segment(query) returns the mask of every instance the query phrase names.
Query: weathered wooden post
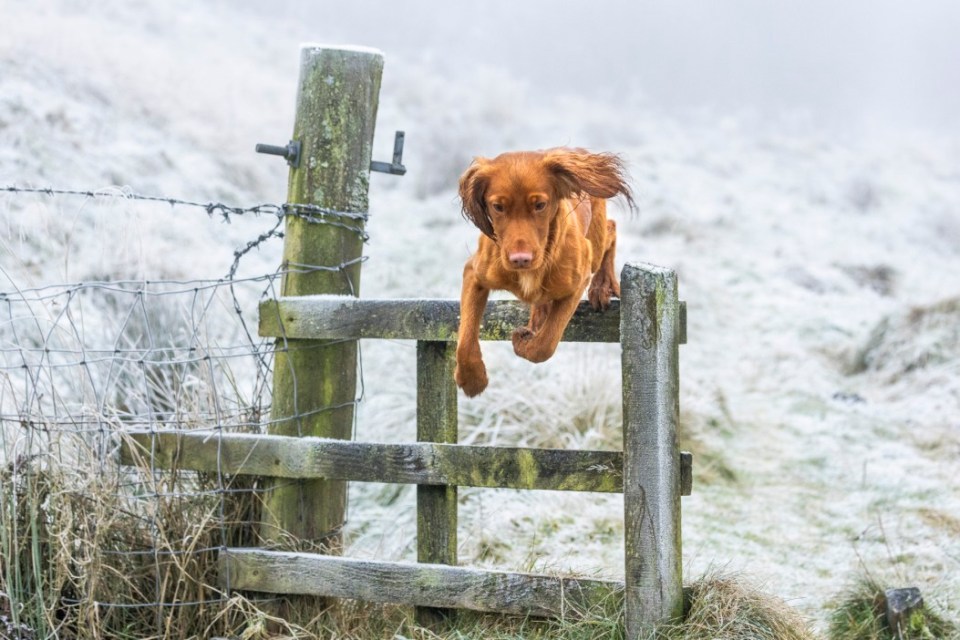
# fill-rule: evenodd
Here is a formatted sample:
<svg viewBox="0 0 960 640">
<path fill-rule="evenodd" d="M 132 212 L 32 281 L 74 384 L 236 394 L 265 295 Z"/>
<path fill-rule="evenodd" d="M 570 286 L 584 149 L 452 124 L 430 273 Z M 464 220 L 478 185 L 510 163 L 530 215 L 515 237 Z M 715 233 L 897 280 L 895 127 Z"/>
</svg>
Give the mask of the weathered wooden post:
<svg viewBox="0 0 960 640">
<path fill-rule="evenodd" d="M 371 153 L 384 57 L 375 50 L 360 48 L 339 49 L 305 45 L 302 49 L 293 140 L 301 143 L 299 163 L 289 173 L 288 196 L 289 203 L 309 204 L 341 212 L 367 212 Z M 274 368 L 272 415 L 268 434 L 349 439 L 352 433 L 356 387 L 357 344 L 355 340 L 332 341 L 278 338 Z M 281 296 L 320 294 L 359 295 L 362 220 L 349 220 L 349 225 L 319 224 L 303 216 L 288 215 L 286 219 Z M 268 482 L 260 533 L 266 546 L 291 550 L 321 549 L 328 554 L 341 553 L 347 486 L 343 480 L 276 480 Z"/>
<path fill-rule="evenodd" d="M 453 376 L 455 365 L 455 342 L 417 341 L 417 441 L 456 443 L 458 438 L 457 391 Z M 422 485 L 417 488 L 417 538 L 418 562 L 453 565 L 457 564 L 458 487 L 449 485 L 441 486 Z M 420 607 L 415 611 L 418 623 L 427 627 L 437 625 L 446 615 L 443 610 Z"/>
<path fill-rule="evenodd" d="M 677 427 L 679 417 L 678 394 L 678 348 L 680 333 L 680 307 L 677 295 L 677 280 L 674 272 L 655 266 L 626 264 L 621 274 L 621 326 L 624 426 L 625 590 L 625 620 L 627 640 L 646 637 L 658 624 L 681 618 L 683 611 L 680 512 L 680 478 Z"/>
</svg>

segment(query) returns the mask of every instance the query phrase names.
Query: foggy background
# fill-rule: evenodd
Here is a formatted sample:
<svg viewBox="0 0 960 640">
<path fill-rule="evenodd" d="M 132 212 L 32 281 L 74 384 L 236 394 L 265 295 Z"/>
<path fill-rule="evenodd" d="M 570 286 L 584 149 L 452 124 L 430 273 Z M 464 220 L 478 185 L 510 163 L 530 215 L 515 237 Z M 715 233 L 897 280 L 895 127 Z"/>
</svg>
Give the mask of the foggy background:
<svg viewBox="0 0 960 640">
<path fill-rule="evenodd" d="M 242 0 L 244 10 L 287 19 L 302 40 L 371 45 L 386 51 L 388 64 L 394 56 L 433 66 L 442 76 L 468 76 L 484 66 L 503 69 L 544 102 L 565 94 L 585 93 L 617 101 L 642 101 L 646 107 L 673 111 L 705 108 L 725 112 L 753 111 L 760 116 L 785 115 L 808 117 L 813 125 L 837 129 L 957 130 L 960 117 L 960 3 L 944 0 L 918 2 L 798 0 L 771 2 L 766 0 L 589 2 L 566 0 L 499 0 L 465 3 L 428 1 L 382 2 L 367 0 L 326 2 Z M 508 86 L 501 97 L 506 104 L 512 99 Z"/>
<path fill-rule="evenodd" d="M 386 54 L 373 158 L 389 160 L 396 128 L 406 130 L 405 177 L 373 174 L 362 292 L 365 298 L 458 298 L 464 261 L 476 247 L 478 232 L 461 217 L 456 181 L 473 156 L 566 144 L 619 153 L 628 167 L 641 212 L 631 218 L 615 199 L 611 210 L 618 221 L 617 262 L 644 261 L 675 269 L 689 310 L 689 342 L 681 351 L 681 420 L 687 441 L 698 447 L 695 489 L 683 506 L 684 570 L 689 579 L 717 566 L 747 573 L 824 625 L 842 586 L 864 566 L 891 586 L 918 585 L 926 598 L 960 621 L 960 465 L 960 301 L 956 274 L 960 272 L 960 2 L 693 0 L 576 3 L 567 1 L 428 2 L 208 0 L 0 0 L 0 183 L 176 197 L 246 206 L 285 201 L 288 173 L 286 162 L 254 153 L 255 143 L 284 144 L 291 137 L 301 42 L 374 46 Z M 105 281 L 181 282 L 224 277 L 234 257 L 273 220 L 244 217 L 229 223 L 185 207 L 113 198 L 56 198 L 8 194 L 0 202 L 0 291 Z M 510 344 L 484 345 L 492 385 L 482 397 L 460 402 L 461 443 L 615 449 L 621 446 L 619 369 L 613 345 L 569 345 L 543 366 L 514 357 Z M 590 494 L 462 491 L 462 562 L 605 577 L 622 576 L 622 504 Z M 414 346 L 376 340 L 363 348 L 364 399 L 359 408 L 358 439 L 396 443 L 414 438 Z M 349 556 L 406 559 L 415 555 L 415 490 L 388 493 L 365 483 L 353 483 Z M 244 256 L 240 275 L 274 274 L 282 259 L 279 240 L 264 243 Z M 83 323 L 89 337 L 108 333 L 123 313 L 86 306 Z M 255 286 L 245 307 L 254 315 L 262 288 Z M 172 333 L 185 325 L 163 321 Z"/>
</svg>

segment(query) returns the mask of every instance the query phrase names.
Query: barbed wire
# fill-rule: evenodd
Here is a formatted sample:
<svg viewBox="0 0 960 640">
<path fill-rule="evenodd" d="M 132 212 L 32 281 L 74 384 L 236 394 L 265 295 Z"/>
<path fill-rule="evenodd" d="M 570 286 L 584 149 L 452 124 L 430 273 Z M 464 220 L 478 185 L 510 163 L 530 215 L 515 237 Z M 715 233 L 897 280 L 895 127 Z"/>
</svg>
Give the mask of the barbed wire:
<svg viewBox="0 0 960 640">
<path fill-rule="evenodd" d="M 8 186 L 0 187 L 2 192 L 26 194 L 39 194 L 51 196 L 78 196 L 88 198 L 105 197 L 163 203 L 204 209 L 211 216 L 219 214 L 228 220 L 230 215 L 259 214 L 268 214 L 280 217 L 287 215 L 295 215 L 312 222 L 331 224 L 332 220 L 341 219 L 366 222 L 368 218 L 367 212 L 347 212 L 305 203 L 261 204 L 245 207 L 240 207 L 217 202 L 203 202 L 165 196 L 155 196 L 140 194 L 124 189 L 113 188 L 97 190 L 82 190 Z M 362 229 L 355 227 L 346 228 L 362 233 Z"/>
<path fill-rule="evenodd" d="M 287 264 L 269 273 L 238 277 L 241 260 L 270 240 L 284 237 L 283 223 L 291 217 L 347 230 L 366 242 L 366 212 L 347 212 L 298 203 L 239 206 L 133 193 L 124 189 L 85 190 L 0 186 L 9 197 L 112 199 L 193 208 L 229 223 L 233 216 L 275 217 L 270 226 L 234 250 L 231 263 L 221 278 L 189 280 L 123 278 L 18 286 L 16 275 L 0 267 L 11 287 L 0 289 L 0 478 L 7 496 L 0 504 L 0 541 L 17 540 L 11 559 L 0 559 L 0 613 L 25 632 L 32 629 L 15 610 L 13 597 L 52 598 L 43 609 L 84 621 L 107 610 L 155 610 L 158 629 L 181 609 L 231 601 L 230 589 L 204 577 L 222 549 L 242 543 L 257 544 L 256 515 L 264 496 L 279 486 L 296 486 L 295 479 L 266 486 L 256 478 L 224 474 L 218 457 L 215 473 L 161 469 L 152 454 L 133 467 L 118 464 L 119 436 L 130 430 L 205 429 L 215 438 L 227 433 L 262 433 L 273 423 L 271 385 L 274 353 L 296 348 L 327 349 L 344 341 L 323 341 L 301 348 L 283 338 L 261 338 L 250 330 L 249 316 L 263 297 L 277 297 L 277 280 L 289 275 L 319 271 L 342 273 L 352 292 L 351 270 L 366 256 L 336 264 Z M 64 563 L 43 580 L 59 580 L 59 590 L 29 580 L 36 567 L 20 573 L 3 570 L 12 562 L 37 563 L 26 547 L 51 526 L 42 563 Z M 299 425 L 315 415 L 358 404 L 364 397 L 362 353 L 358 351 L 358 388 L 354 399 L 282 417 Z M 110 581 L 87 573 L 91 566 L 116 578 Z M 71 516 L 45 520 L 43 514 L 55 509 Z"/>
</svg>

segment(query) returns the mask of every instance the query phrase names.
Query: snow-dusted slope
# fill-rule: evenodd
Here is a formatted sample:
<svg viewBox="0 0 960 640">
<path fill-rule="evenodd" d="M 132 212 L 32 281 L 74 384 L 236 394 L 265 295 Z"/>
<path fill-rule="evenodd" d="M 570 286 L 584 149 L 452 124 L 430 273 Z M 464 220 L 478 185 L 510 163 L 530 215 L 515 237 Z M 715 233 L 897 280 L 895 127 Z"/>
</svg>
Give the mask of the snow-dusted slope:
<svg viewBox="0 0 960 640">
<path fill-rule="evenodd" d="M 681 402 L 685 432 L 700 448 L 694 494 L 683 502 L 684 556 L 690 576 L 712 565 L 739 569 L 817 617 L 861 562 L 886 582 L 918 584 L 928 598 L 960 615 L 960 251 L 960 139 L 946 135 L 865 137 L 821 132 L 801 120 L 710 113 L 667 115 L 633 100 L 611 105 L 581 94 L 543 100 L 531 87 L 495 67 L 453 75 L 427 60 L 411 61 L 388 51 L 375 153 L 388 158 L 394 128 L 407 130 L 407 177 L 374 176 L 363 292 L 366 297 L 458 297 L 461 265 L 475 243 L 476 231 L 459 217 L 455 180 L 472 155 L 567 144 L 621 152 L 629 164 L 641 212 L 632 219 L 620 209 L 619 261 L 642 260 L 676 268 L 689 310 L 689 344 L 681 349 Z M 291 129 L 298 43 L 292 23 L 219 5 L 176 1 L 141 9 L 122 3 L 51 2 L 2 2 L 3 36 L 0 42 L 0 185 L 106 188 L 245 204 L 282 200 L 286 180 L 284 163 L 252 153 L 255 142 L 284 143 Z M 228 225 L 174 208 L 125 205 L 122 220 L 108 207 L 81 209 L 63 201 L 38 207 L 8 196 L 0 198 L 1 263 L 8 279 L 0 288 L 105 277 L 218 277 L 228 269 L 233 250 L 256 235 L 256 223 Z M 616 448 L 619 393 L 617 351 L 612 347 L 564 345 L 555 359 L 538 367 L 518 360 L 502 345 L 488 345 L 491 389 L 478 399 L 461 401 L 464 441 Z M 462 491 L 461 558 L 468 562 L 617 576 L 621 569 L 621 503 L 612 497 Z M 364 344 L 365 396 L 357 432 L 364 438 L 395 441 L 413 438 L 413 347 L 408 344 Z M 350 515 L 353 555 L 410 556 L 414 527 L 412 491 L 356 485 Z M 266 274 L 280 261 L 275 243 L 250 256 L 246 269 Z M 105 231 L 116 251 L 101 251 Z"/>
</svg>

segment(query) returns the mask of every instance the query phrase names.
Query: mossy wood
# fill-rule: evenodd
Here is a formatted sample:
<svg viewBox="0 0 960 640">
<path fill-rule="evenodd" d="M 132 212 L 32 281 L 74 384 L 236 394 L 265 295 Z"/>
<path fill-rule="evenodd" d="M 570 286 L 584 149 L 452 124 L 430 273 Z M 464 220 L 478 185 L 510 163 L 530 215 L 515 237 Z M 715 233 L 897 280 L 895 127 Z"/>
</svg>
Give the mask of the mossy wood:
<svg viewBox="0 0 960 640">
<path fill-rule="evenodd" d="M 590 608 L 610 603 L 611 599 L 620 597 L 622 584 L 614 581 L 586 580 L 484 570 L 454 566 L 392 562 L 378 562 L 310 554 L 247 549 L 226 549 L 219 557 L 219 572 L 221 583 L 239 589 L 254 589 L 268 593 L 317 595 L 400 604 L 538 616 L 578 617 Z"/>
<path fill-rule="evenodd" d="M 227 475 L 251 475 L 299 479 L 325 478 L 351 481 L 545 490 L 584 491 L 611 493 L 621 492 L 623 455 L 619 452 L 474 446 L 434 443 L 396 444 L 368 443 L 307 437 L 301 438 L 261 435 L 194 431 L 128 432 L 120 447 L 121 463 L 131 465 L 142 463 L 165 469 L 187 469 Z M 690 470 L 689 453 L 681 453 L 680 466 Z M 681 484 L 690 486 L 690 480 L 681 474 Z M 449 539 L 438 548 L 448 548 L 454 541 Z"/>
<path fill-rule="evenodd" d="M 302 49 L 293 138 L 301 142 L 301 162 L 289 173 L 288 202 L 314 205 L 339 211 L 363 213 L 368 209 L 369 168 L 383 63 L 382 55 L 371 50 L 322 48 L 306 45 Z M 356 342 L 278 339 L 274 366 L 272 419 L 267 431 L 275 435 L 350 438 L 356 392 Z M 360 233 L 334 225 L 311 222 L 291 214 L 285 221 L 281 292 L 284 297 L 315 294 L 359 295 L 362 240 Z M 317 547 L 339 552 L 346 500 L 346 484 L 340 480 L 266 481 L 260 536 L 269 544 Z"/>
<path fill-rule="evenodd" d="M 259 335 L 266 337 L 345 339 L 358 338 L 403 339 L 430 341 L 455 341 L 459 322 L 459 302 L 452 300 L 363 300 L 347 297 L 318 296 L 263 301 L 260 306 Z M 620 338 L 620 302 L 615 300 L 606 312 L 593 311 L 587 302 L 582 302 L 565 331 L 563 340 L 569 342 L 617 342 Z M 514 328 L 528 323 L 528 305 L 513 300 L 496 300 L 488 302 L 481 328 L 481 340 L 510 340 Z"/>
<path fill-rule="evenodd" d="M 458 438 L 457 389 L 453 377 L 455 365 L 455 344 L 448 342 L 434 342 L 418 341 L 417 346 L 417 441 L 456 444 Z M 457 565 L 458 488 L 454 485 L 439 486 L 422 485 L 417 487 L 417 560 L 422 563 Z M 418 624 L 429 627 L 439 623 L 444 617 L 443 612 L 431 607 L 419 607 L 416 612 Z"/>
<path fill-rule="evenodd" d="M 627 638 L 645 637 L 660 624 L 681 619 L 683 609 L 680 522 L 680 502 L 681 484 L 677 430 L 679 416 L 678 393 L 678 348 L 680 333 L 680 311 L 675 273 L 650 265 L 627 265 L 621 272 L 621 328 L 623 397 L 625 556 L 625 621 Z"/>
</svg>

